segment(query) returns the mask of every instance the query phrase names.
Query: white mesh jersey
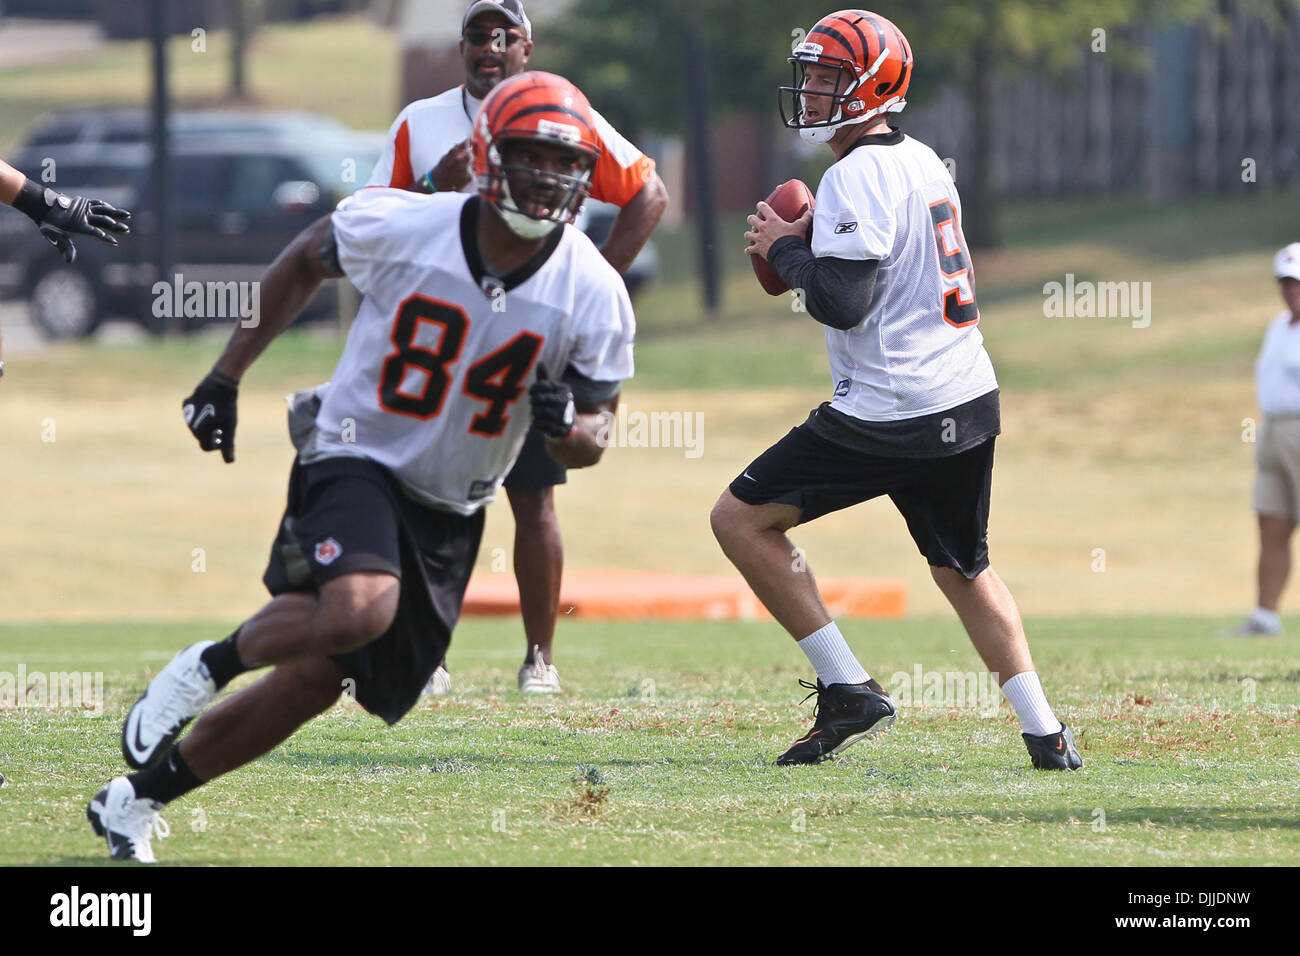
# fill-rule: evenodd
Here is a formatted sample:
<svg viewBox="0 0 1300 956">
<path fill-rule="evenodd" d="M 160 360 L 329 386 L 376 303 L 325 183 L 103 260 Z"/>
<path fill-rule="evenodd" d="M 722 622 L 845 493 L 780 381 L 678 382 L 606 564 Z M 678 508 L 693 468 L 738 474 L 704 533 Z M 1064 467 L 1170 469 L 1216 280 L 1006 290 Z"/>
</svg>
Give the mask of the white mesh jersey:
<svg viewBox="0 0 1300 956">
<path fill-rule="evenodd" d="M 979 318 L 969 255 L 960 224 L 961 207 L 955 185 L 944 164 L 929 147 L 896 131 L 890 134 L 871 136 L 828 169 L 817 189 L 812 246 L 814 255 L 879 262 L 874 295 L 861 322 L 848 332 L 827 327 L 825 334 L 835 395 L 831 407 L 865 421 L 901 420 L 952 408 L 997 388 L 993 368 L 976 325 Z"/>
<path fill-rule="evenodd" d="M 558 227 L 539 256 L 504 279 L 504 290 L 485 294 L 473 226 L 480 199 L 462 194 L 423 195 L 389 188 L 369 188 L 342 201 L 332 217 L 340 266 L 364 297 L 302 455 L 304 463 L 335 457 L 366 457 L 390 469 L 409 496 L 428 506 L 468 515 L 490 502 L 521 449 L 532 415 L 527 388 L 536 380 L 539 361 L 555 379 L 569 370 L 601 383 L 616 383 L 633 375 L 634 316 L 622 279 L 584 234 L 571 226 Z"/>
</svg>

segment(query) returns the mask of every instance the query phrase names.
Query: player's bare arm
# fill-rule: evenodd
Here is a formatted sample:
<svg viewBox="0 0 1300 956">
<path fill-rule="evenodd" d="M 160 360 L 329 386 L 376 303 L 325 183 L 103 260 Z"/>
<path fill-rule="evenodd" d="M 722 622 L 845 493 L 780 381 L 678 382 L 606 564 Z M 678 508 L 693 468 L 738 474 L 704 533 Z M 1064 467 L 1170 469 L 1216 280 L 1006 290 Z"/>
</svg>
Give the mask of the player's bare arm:
<svg viewBox="0 0 1300 956">
<path fill-rule="evenodd" d="M 271 264 L 261 278 L 261 317 L 256 325 L 237 324 L 225 349 L 213 369 L 238 380 L 274 339 L 288 327 L 310 300 L 323 280 L 343 276 L 337 260 L 330 217 L 325 215 L 298 234 Z"/>
<path fill-rule="evenodd" d="M 222 354 L 210 372 L 183 402 L 182 409 L 186 423 L 204 451 L 220 450 L 226 463 L 234 462 L 238 385 L 244 373 L 273 340 L 288 327 L 310 300 L 324 279 L 341 276 L 330 217 L 325 215 L 302 231 L 268 267 L 261 280 L 261 320 L 250 326 L 238 322 Z"/>
<path fill-rule="evenodd" d="M 23 174 L 6 163 L 0 160 L 0 201 L 12 206 L 13 202 L 27 179 Z"/>
<path fill-rule="evenodd" d="M 620 274 L 625 273 L 635 259 L 657 225 L 667 207 L 668 193 L 662 180 L 656 172 L 651 171 L 649 177 L 639 192 L 621 210 L 615 220 L 608 238 L 601 251 L 604 256 Z"/>
</svg>

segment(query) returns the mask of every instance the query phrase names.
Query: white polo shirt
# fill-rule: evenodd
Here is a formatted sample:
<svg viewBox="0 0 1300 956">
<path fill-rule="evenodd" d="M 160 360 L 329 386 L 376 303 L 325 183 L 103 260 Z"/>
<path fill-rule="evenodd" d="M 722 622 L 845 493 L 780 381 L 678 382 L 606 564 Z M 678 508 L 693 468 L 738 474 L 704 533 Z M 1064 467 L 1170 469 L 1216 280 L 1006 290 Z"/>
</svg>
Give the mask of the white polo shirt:
<svg viewBox="0 0 1300 956">
<path fill-rule="evenodd" d="M 1300 416 L 1300 322 L 1291 322 L 1291 312 L 1282 312 L 1269 324 L 1256 365 L 1257 392 L 1259 407 L 1265 416 Z"/>
<path fill-rule="evenodd" d="M 473 121 L 482 102 L 470 96 L 462 85 L 433 97 L 415 101 L 401 111 L 389 130 L 383 151 L 372 172 L 368 185 L 407 189 L 441 160 L 448 151 L 471 136 Z M 589 193 L 592 198 L 623 207 L 637 195 L 655 169 L 655 162 L 621 135 L 593 108 L 592 113 L 601 152 L 593 171 Z M 477 192 L 477 184 L 472 174 L 462 192 Z"/>
</svg>

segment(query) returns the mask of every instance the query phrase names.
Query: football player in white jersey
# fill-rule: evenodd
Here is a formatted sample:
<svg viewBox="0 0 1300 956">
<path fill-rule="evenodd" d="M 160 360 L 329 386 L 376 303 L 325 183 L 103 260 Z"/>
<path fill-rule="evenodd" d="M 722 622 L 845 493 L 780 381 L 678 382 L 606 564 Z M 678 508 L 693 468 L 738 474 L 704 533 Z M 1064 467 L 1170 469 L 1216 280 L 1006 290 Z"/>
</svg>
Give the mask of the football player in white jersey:
<svg viewBox="0 0 1300 956">
<path fill-rule="evenodd" d="M 388 188 L 362 190 L 298 236 L 268 269 L 262 281 L 262 323 L 237 329 L 210 374 L 183 404 L 186 421 L 204 449 L 233 460 L 238 380 L 277 334 L 288 326 L 324 278 L 347 275 L 364 296 L 325 400 L 290 475 L 288 502 L 263 581 L 274 598 L 223 642 L 202 641 L 183 650 L 160 672 L 129 713 L 122 732 L 123 755 L 137 773 L 112 779 L 92 800 L 86 814 L 115 859 L 151 860 L 150 830 L 162 805 L 267 752 L 345 693 L 392 725 L 413 706 L 447 648 L 476 555 L 487 506 L 517 456 L 530 427 L 545 434 L 548 452 L 570 468 L 594 465 L 603 453 L 598 431 L 617 405 L 621 381 L 632 374 L 633 313 L 622 280 L 587 237 L 572 226 L 599 150 L 588 103 L 572 83 L 547 73 L 523 73 L 496 87 L 477 118 L 473 142 L 479 192 L 423 195 Z M 264 667 L 273 668 L 261 680 L 204 710 L 233 676 Z M 202 712 L 192 732 L 175 745 L 179 732 Z"/>
<path fill-rule="evenodd" d="M 460 50 L 464 65 L 464 83 L 436 95 L 407 104 L 394 121 L 368 184 L 429 192 L 474 190 L 469 145 L 471 123 L 483 98 L 500 82 L 525 70 L 533 48 L 533 28 L 520 0 L 474 0 L 462 15 Z M 526 642 L 524 662 L 518 673 L 518 688 L 527 693 L 558 693 L 561 687 L 552 652 L 562 575 L 563 542 L 552 489 L 566 481 L 565 469 L 547 454 L 540 434 L 531 434 L 504 485 L 515 523 L 514 565 Z M 600 251 L 621 272 L 627 271 L 654 229 L 667 206 L 667 192 L 651 158 L 618 133 L 594 108 L 593 112 L 601 152 L 591 176 L 590 197 L 622 207 Z M 449 693 L 452 677 L 441 665 L 429 682 L 428 693 Z"/>
<path fill-rule="evenodd" d="M 903 109 L 913 66 L 910 46 L 894 24 L 874 13 L 847 9 L 822 18 L 793 52 L 794 85 L 782 88 L 782 118 L 807 141 L 828 145 L 836 158 L 817 189 L 815 210 L 788 224 L 763 202 L 749 219 L 747 254 L 763 256 L 790 288 L 803 291 L 808 313 L 824 326 L 834 397 L 745 468 L 718 500 L 711 517 L 718 542 L 761 600 L 796 641 L 816 671 L 817 716 L 812 729 L 777 759 L 783 765 L 820 762 L 893 723 L 895 705 L 856 659 L 822 601 L 811 572 L 797 569 L 787 529 L 887 493 L 903 516 L 940 589 L 957 611 L 973 643 L 1015 709 L 1035 768 L 1076 769 L 1082 765 L 1070 732 L 1051 710 L 1038 680 L 1013 597 L 989 563 L 986 540 L 994 440 L 1000 429 L 997 383 L 979 331 L 973 272 L 962 230 L 960 202 L 952 178 L 933 151 L 890 125 L 888 116 Z"/>
</svg>

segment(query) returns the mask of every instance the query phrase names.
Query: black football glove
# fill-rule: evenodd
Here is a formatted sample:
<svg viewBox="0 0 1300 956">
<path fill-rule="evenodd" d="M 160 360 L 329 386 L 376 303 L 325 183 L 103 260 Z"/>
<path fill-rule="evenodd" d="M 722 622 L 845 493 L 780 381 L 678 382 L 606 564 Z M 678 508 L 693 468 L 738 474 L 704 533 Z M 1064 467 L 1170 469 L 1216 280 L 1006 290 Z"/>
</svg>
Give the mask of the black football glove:
<svg viewBox="0 0 1300 956">
<path fill-rule="evenodd" d="M 34 209 L 34 218 L 42 235 L 62 253 L 66 262 L 70 264 L 75 260 L 76 250 L 71 237 L 75 235 L 87 235 L 113 246 L 119 245 L 112 233 L 124 234 L 129 232 L 130 211 L 119 209 L 101 200 L 78 196 L 70 197 L 46 188 Z"/>
<path fill-rule="evenodd" d="M 213 371 L 197 386 L 193 394 L 184 400 L 182 410 L 187 425 L 197 439 L 203 451 L 221 450 L 225 462 L 232 463 L 235 457 L 235 446 L 234 442 L 237 414 L 238 381 L 220 372 Z"/>
<path fill-rule="evenodd" d="M 571 389 L 564 382 L 550 379 L 545 366 L 539 362 L 537 369 L 537 380 L 529 389 L 532 412 L 532 427 L 552 439 L 563 440 L 569 437 L 576 427 L 576 412 Z"/>
</svg>

